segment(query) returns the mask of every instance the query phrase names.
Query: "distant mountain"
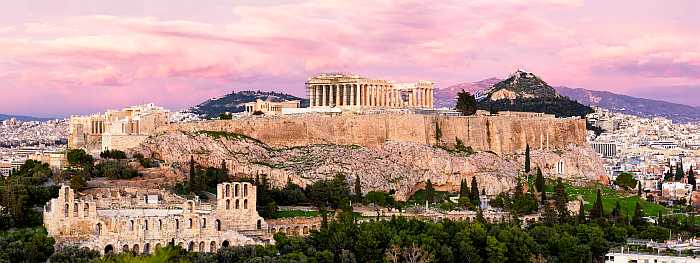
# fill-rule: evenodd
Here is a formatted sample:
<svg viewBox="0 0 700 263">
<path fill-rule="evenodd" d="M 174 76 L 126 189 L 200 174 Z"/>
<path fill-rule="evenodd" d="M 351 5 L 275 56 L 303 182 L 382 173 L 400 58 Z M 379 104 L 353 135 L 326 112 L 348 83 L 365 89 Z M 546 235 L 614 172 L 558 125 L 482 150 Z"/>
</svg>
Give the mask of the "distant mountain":
<svg viewBox="0 0 700 263">
<path fill-rule="evenodd" d="M 456 101 L 457 93 L 464 90 L 478 97 L 495 84 L 503 80 L 502 79 L 494 78 L 490 78 L 484 80 L 468 83 L 462 83 L 450 86 L 445 88 L 435 89 L 434 95 L 435 99 L 435 107 L 440 108 L 444 107 L 451 108 L 455 106 Z"/>
<path fill-rule="evenodd" d="M 9 119 L 14 118 L 19 121 L 46 121 L 56 119 L 54 118 L 47 118 L 28 116 L 16 115 L 12 115 L 0 114 L 0 121 L 6 120 Z"/>
<path fill-rule="evenodd" d="M 559 95 L 555 89 L 533 73 L 518 70 L 507 78 L 495 84 L 489 89 L 484 91 L 483 95 L 477 97 L 477 108 L 492 111 L 511 111 L 540 112 L 552 114 L 558 117 L 570 117 L 575 116 L 582 117 L 594 111 L 590 107 L 579 103 L 566 97 Z"/>
<path fill-rule="evenodd" d="M 191 108 L 190 111 L 202 117 L 210 118 L 217 117 L 222 113 L 228 112 L 233 113 L 241 112 L 245 111 L 244 104 L 249 102 L 253 102 L 259 99 L 265 101 L 272 101 L 279 102 L 289 100 L 301 100 L 301 107 L 308 107 L 309 102 L 308 100 L 284 93 L 256 91 L 241 91 L 231 93 L 219 98 L 213 98 Z"/>
<path fill-rule="evenodd" d="M 552 87 L 562 96 L 565 96 L 582 104 L 592 106 L 598 106 L 613 111 L 643 117 L 654 117 L 658 116 L 667 118 L 677 122 L 695 122 L 700 121 L 700 108 L 686 105 L 656 100 L 647 99 L 618 94 L 606 91 L 601 91 L 589 90 L 581 88 L 570 88 L 563 86 Z M 445 107 L 452 108 L 455 106 L 457 93 L 463 89 L 471 93 L 481 96 L 493 86 L 502 80 L 497 78 L 491 78 L 480 81 L 461 83 L 443 88 L 435 89 L 436 107 Z M 492 83 L 489 85 L 477 85 L 477 83 Z"/>
<path fill-rule="evenodd" d="M 662 101 L 640 98 L 603 91 L 588 90 L 580 88 L 555 87 L 561 94 L 577 101 L 583 104 L 597 106 L 613 111 L 643 117 L 664 117 L 674 121 L 683 123 L 700 121 L 700 108 L 690 106 Z"/>
</svg>

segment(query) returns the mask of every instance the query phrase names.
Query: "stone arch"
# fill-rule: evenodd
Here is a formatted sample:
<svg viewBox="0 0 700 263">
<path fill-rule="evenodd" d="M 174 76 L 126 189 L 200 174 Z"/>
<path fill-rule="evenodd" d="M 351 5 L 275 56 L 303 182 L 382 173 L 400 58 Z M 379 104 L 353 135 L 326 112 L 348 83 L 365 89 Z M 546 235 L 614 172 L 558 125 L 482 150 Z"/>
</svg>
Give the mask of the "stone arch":
<svg viewBox="0 0 700 263">
<path fill-rule="evenodd" d="M 300 233 L 300 228 L 299 226 L 295 226 L 293 232 L 294 235 L 299 235 Z"/>
<path fill-rule="evenodd" d="M 239 200 L 237 200 L 239 199 L 235 200 L 235 209 L 240 209 Z"/>
<path fill-rule="evenodd" d="M 109 244 L 105 246 L 104 250 L 104 254 L 110 254 L 114 252 L 114 248 L 113 245 Z"/>
<path fill-rule="evenodd" d="M 226 210 L 230 210 L 230 201 L 228 198 L 225 203 L 225 208 Z"/>
<path fill-rule="evenodd" d="M 133 250 L 132 248 L 133 253 L 138 254 L 140 253 L 140 248 L 138 244 L 134 244 L 133 246 Z"/>
<path fill-rule="evenodd" d="M 65 187 L 64 188 L 64 197 L 67 201 L 69 198 L 69 187 L 67 186 Z"/>
<path fill-rule="evenodd" d="M 225 187 L 225 197 L 230 197 L 231 186 L 230 184 L 226 184 Z"/>
<path fill-rule="evenodd" d="M 144 243 L 143 254 L 150 254 L 150 243 L 146 243 L 145 245 Z"/>
<path fill-rule="evenodd" d="M 190 241 L 188 244 L 188 249 L 186 249 L 190 252 L 192 252 L 194 249 L 194 241 Z"/>
<path fill-rule="evenodd" d="M 73 217 L 78 217 L 79 207 L 78 208 L 78 203 L 74 203 L 73 210 Z"/>
<path fill-rule="evenodd" d="M 134 231 L 134 220 L 130 220 L 129 225 L 129 229 L 130 231 Z"/>
<path fill-rule="evenodd" d="M 215 252 L 216 250 L 216 241 L 211 241 L 210 244 L 209 252 Z"/>
<path fill-rule="evenodd" d="M 162 230 L 162 219 L 159 219 L 158 222 L 158 229 L 161 230 Z"/>
<path fill-rule="evenodd" d="M 124 244 L 122 247 L 122 252 L 127 252 L 129 251 L 129 247 L 128 244 Z"/>
<path fill-rule="evenodd" d="M 262 229 L 262 223 L 261 219 L 258 219 L 256 223 L 257 230 L 258 229 Z"/>
<path fill-rule="evenodd" d="M 193 229 L 193 220 L 194 219 L 190 218 L 188 220 L 189 229 Z"/>
<path fill-rule="evenodd" d="M 201 224 L 201 228 L 204 228 L 202 229 L 206 228 L 207 222 L 206 218 L 202 218 Z"/>
<path fill-rule="evenodd" d="M 230 242 L 227 240 L 225 240 L 223 241 L 221 246 L 224 247 L 228 247 L 230 246 Z"/>
<path fill-rule="evenodd" d="M 305 235 L 309 233 L 309 231 L 308 226 L 304 226 L 303 228 L 303 232 L 301 232 Z"/>
<path fill-rule="evenodd" d="M 199 244 L 199 252 L 205 252 L 205 242 L 203 241 L 202 240 Z"/>
<path fill-rule="evenodd" d="M 270 233 L 274 234 L 275 232 L 276 234 L 276 228 L 273 227 L 273 229 L 272 227 Z"/>
<path fill-rule="evenodd" d="M 95 229 L 96 234 L 98 237 L 101 233 L 102 227 L 101 223 L 97 223 Z"/>
<path fill-rule="evenodd" d="M 155 251 L 156 251 L 160 249 L 161 248 L 161 244 L 160 243 L 156 243 L 155 248 L 154 252 Z"/>
<path fill-rule="evenodd" d="M 215 227 L 217 231 L 221 231 L 221 221 L 218 219 L 216 219 L 215 222 Z"/>
<path fill-rule="evenodd" d="M 312 225 L 311 228 L 312 232 L 314 230 L 317 230 L 317 226 L 316 225 Z"/>
<path fill-rule="evenodd" d="M 69 205 L 70 204 L 66 203 L 64 209 L 64 215 L 67 219 L 69 216 Z"/>
<path fill-rule="evenodd" d="M 240 184 L 236 183 L 235 186 L 234 192 L 234 196 L 237 197 L 239 196 L 240 186 Z"/>
<path fill-rule="evenodd" d="M 89 205 L 90 204 L 86 203 L 84 205 L 84 215 L 82 216 L 87 217 L 88 217 L 89 213 Z"/>
<path fill-rule="evenodd" d="M 248 184 L 244 184 L 243 192 L 243 196 L 246 197 L 248 196 Z"/>
<path fill-rule="evenodd" d="M 246 199 L 244 199 L 244 206 L 243 204 L 244 209 L 248 209 L 248 200 Z"/>
<path fill-rule="evenodd" d="M 144 222 L 144 226 L 145 230 L 149 230 L 148 222 L 147 218 Z"/>
</svg>

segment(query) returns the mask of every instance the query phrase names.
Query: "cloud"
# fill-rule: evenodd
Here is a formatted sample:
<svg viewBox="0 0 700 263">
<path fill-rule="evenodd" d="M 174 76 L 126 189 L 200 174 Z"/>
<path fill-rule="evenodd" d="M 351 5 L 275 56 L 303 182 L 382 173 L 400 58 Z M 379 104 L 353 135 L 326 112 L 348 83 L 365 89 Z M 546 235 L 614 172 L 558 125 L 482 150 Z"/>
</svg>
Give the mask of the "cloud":
<svg viewBox="0 0 700 263">
<path fill-rule="evenodd" d="M 0 26 L 0 68 L 5 86 L 13 87 L 12 92 L 56 93 L 60 96 L 96 96 L 88 99 L 108 103 L 129 103 L 129 97 L 121 94 L 138 94 L 142 97 L 168 96 L 169 105 L 184 106 L 234 87 L 280 89 L 303 96 L 303 78 L 320 71 L 353 71 L 370 76 L 405 80 L 432 79 L 444 82 L 464 80 L 464 72 L 479 72 L 489 77 L 511 69 L 515 65 L 527 66 L 555 79 L 571 76 L 591 78 L 582 72 L 614 71 L 620 74 L 641 74 L 651 76 L 691 77 L 697 74 L 698 57 L 697 42 L 691 40 L 692 33 L 654 38 L 637 35 L 612 41 L 604 36 L 548 18 L 547 14 L 575 10 L 584 6 L 583 0 L 423 1 L 412 0 L 406 1 L 309 1 L 232 6 L 230 20 L 213 22 L 197 18 L 180 19 L 118 15 L 73 16 L 38 22 L 29 21 L 5 31 Z M 0 110 L 19 105 L 10 100 L 2 100 Z M 199 96 L 177 96 L 181 92 Z M 44 109 L 59 108 L 49 104 Z"/>
</svg>

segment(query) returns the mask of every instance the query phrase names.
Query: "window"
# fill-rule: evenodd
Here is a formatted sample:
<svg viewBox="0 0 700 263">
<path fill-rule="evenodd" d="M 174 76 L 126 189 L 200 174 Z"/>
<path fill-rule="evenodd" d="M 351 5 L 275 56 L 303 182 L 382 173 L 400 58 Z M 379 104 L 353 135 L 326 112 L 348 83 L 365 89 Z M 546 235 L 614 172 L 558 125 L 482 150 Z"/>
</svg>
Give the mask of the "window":
<svg viewBox="0 0 700 263">
<path fill-rule="evenodd" d="M 193 221 L 191 218 L 188 220 L 189 224 L 189 228 L 192 229 L 193 227 Z"/>
<path fill-rule="evenodd" d="M 85 203 L 84 206 L 84 217 L 88 217 L 89 213 L 89 204 Z"/>
<path fill-rule="evenodd" d="M 216 220 L 215 221 L 215 227 L 217 231 L 221 231 L 221 223 L 219 219 L 218 219 Z"/>
<path fill-rule="evenodd" d="M 65 206 L 64 212 L 64 216 L 67 218 L 69 215 L 69 204 L 66 203 Z"/>
<path fill-rule="evenodd" d="M 246 198 L 244 201 L 244 209 L 248 209 L 248 201 Z"/>
<path fill-rule="evenodd" d="M 78 217 L 78 210 L 79 212 L 78 204 L 76 203 L 74 203 L 73 215 L 74 217 Z"/>
<path fill-rule="evenodd" d="M 98 235 L 98 237 L 101 233 L 101 223 L 98 223 L 96 226 L 96 235 Z"/>
<path fill-rule="evenodd" d="M 227 199 L 226 202 L 226 210 L 229 210 L 230 208 L 230 200 Z"/>
<path fill-rule="evenodd" d="M 206 228 L 206 218 L 202 218 L 201 227 L 202 228 Z"/>
<path fill-rule="evenodd" d="M 158 220 L 159 230 L 162 230 L 162 220 L 160 219 Z"/>
<path fill-rule="evenodd" d="M 149 220 L 145 220 L 144 224 L 145 222 L 145 230 L 149 230 L 148 221 Z"/>
<path fill-rule="evenodd" d="M 134 221 L 132 220 L 130 220 L 129 226 L 129 230 L 132 231 L 134 231 Z"/>
<path fill-rule="evenodd" d="M 179 229 L 179 219 L 176 219 L 175 221 L 176 229 Z"/>
<path fill-rule="evenodd" d="M 235 189 L 234 193 L 235 197 L 238 197 L 239 196 L 240 186 L 241 185 L 237 184 L 235 185 Z"/>
<path fill-rule="evenodd" d="M 239 204 L 239 200 L 236 200 L 235 207 L 235 209 L 239 209 L 240 208 Z"/>
<path fill-rule="evenodd" d="M 226 184 L 225 191 L 225 197 L 229 197 L 230 195 L 230 191 L 231 189 L 230 184 Z"/>
<path fill-rule="evenodd" d="M 244 191 L 243 195 L 245 198 L 248 194 L 248 185 L 246 185 L 248 184 L 244 185 Z"/>
</svg>

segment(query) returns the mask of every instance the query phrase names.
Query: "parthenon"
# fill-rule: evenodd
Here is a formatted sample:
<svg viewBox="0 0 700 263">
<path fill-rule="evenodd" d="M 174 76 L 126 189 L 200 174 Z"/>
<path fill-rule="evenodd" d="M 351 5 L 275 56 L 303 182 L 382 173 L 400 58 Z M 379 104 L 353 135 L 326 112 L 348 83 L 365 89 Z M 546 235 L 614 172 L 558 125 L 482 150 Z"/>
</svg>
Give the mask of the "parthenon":
<svg viewBox="0 0 700 263">
<path fill-rule="evenodd" d="M 433 95 L 433 83 L 429 81 L 419 81 L 416 83 L 397 83 L 387 80 L 377 80 L 365 78 L 357 75 L 338 73 L 323 73 L 307 79 L 306 86 L 310 102 L 310 107 L 320 107 L 365 108 L 432 108 L 434 100 Z"/>
</svg>

